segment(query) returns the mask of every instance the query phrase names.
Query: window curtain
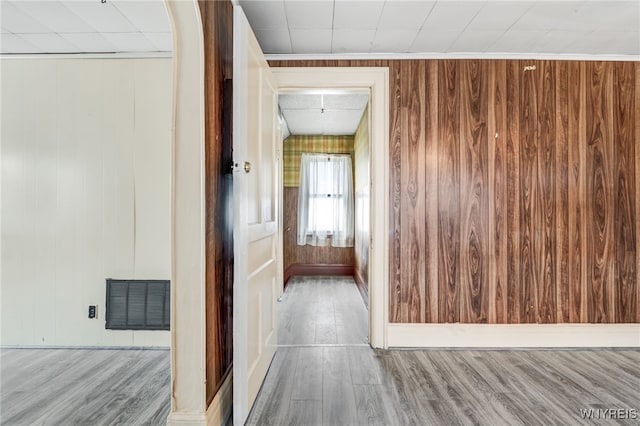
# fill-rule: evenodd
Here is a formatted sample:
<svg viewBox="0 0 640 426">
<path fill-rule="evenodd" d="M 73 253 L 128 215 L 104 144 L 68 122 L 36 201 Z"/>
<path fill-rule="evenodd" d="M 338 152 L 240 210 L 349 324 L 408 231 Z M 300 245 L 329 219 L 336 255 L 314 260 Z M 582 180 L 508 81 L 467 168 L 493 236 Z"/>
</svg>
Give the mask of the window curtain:
<svg viewBox="0 0 640 426">
<path fill-rule="evenodd" d="M 302 245 L 345 247 L 352 247 L 354 243 L 354 204 L 352 162 L 350 155 L 335 155 L 302 153 L 301 160 L 300 179 L 298 203 L 298 221 L 297 244 Z"/>
</svg>

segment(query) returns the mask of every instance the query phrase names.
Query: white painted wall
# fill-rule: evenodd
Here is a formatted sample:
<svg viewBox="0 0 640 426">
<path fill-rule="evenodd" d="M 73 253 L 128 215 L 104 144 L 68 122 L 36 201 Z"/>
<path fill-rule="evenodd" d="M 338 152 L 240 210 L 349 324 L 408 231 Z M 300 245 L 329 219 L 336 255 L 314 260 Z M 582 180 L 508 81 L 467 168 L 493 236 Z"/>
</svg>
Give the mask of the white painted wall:
<svg viewBox="0 0 640 426">
<path fill-rule="evenodd" d="M 117 331 L 105 329 L 105 278 L 171 279 L 171 203 L 170 180 L 171 157 L 172 63 L 170 58 L 138 59 L 4 59 L 0 61 L 1 83 L 1 226 L 0 345 L 87 346 L 170 346 L 169 331 Z M 98 319 L 87 319 L 89 304 L 98 304 Z"/>
</svg>

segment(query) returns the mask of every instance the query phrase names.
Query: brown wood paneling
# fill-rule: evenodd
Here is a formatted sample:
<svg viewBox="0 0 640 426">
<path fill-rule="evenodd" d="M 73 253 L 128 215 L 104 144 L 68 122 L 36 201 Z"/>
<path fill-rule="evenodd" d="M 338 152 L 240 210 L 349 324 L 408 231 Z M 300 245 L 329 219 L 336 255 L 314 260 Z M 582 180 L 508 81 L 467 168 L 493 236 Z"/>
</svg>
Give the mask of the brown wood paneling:
<svg viewBox="0 0 640 426">
<path fill-rule="evenodd" d="M 635 224 L 636 246 L 636 306 L 636 315 L 635 322 L 640 322 L 640 287 L 640 260 L 640 174 L 640 146 L 637 145 L 640 141 L 640 62 L 635 62 L 635 121 L 635 182 L 635 204 L 636 220 Z"/>
<path fill-rule="evenodd" d="M 402 61 L 401 66 L 401 80 L 409 83 L 401 86 L 401 117 L 400 122 L 401 130 L 401 175 L 400 179 L 401 195 L 401 223 L 400 234 L 401 256 L 404 261 L 401 264 L 401 322 L 423 322 L 425 307 L 425 271 L 424 264 L 426 260 L 425 243 L 425 194 L 424 190 L 425 180 L 425 137 L 424 133 L 425 123 L 425 61 Z"/>
<path fill-rule="evenodd" d="M 230 369 L 233 357 L 232 336 L 233 256 L 232 218 L 226 212 L 230 211 L 232 180 L 227 163 L 230 159 L 231 145 L 231 131 L 224 128 L 223 114 L 229 113 L 231 106 L 230 98 L 225 93 L 225 79 L 232 79 L 232 39 L 233 7 L 230 1 L 210 2 L 200 0 L 199 5 L 202 18 L 205 49 L 205 179 L 206 207 L 206 295 L 206 398 L 208 403 L 212 400 Z M 226 123 L 231 124 L 230 116 Z M 232 92 L 227 90 L 228 95 Z"/>
<path fill-rule="evenodd" d="M 507 176 L 506 187 L 507 209 L 507 296 L 508 303 L 507 323 L 520 323 L 521 311 L 520 303 L 521 299 L 520 276 L 521 263 L 520 258 L 520 205 L 519 201 L 520 163 L 520 77 L 521 71 L 519 61 L 511 61 L 506 64 L 507 92 L 507 143 L 506 170 Z"/>
<path fill-rule="evenodd" d="M 296 275 L 303 276 L 351 276 L 355 276 L 354 265 L 332 264 L 304 264 L 296 263 L 287 266 L 284 270 L 283 277 L 284 285 L 286 286 L 291 277 Z"/>
<path fill-rule="evenodd" d="M 634 141 L 635 133 L 634 85 L 635 77 L 635 67 L 633 63 L 627 62 L 622 62 L 614 65 L 614 97 L 613 102 L 614 112 L 614 154 L 615 158 L 614 175 L 614 191 L 615 227 L 614 231 L 615 251 L 615 270 L 614 285 L 616 290 L 615 299 L 615 322 L 631 322 L 635 320 L 637 307 L 636 302 L 637 284 L 636 280 L 637 272 L 636 255 L 637 245 L 636 236 L 634 231 L 637 212 L 634 200 L 635 194 L 635 173 L 634 166 L 636 145 Z"/>
<path fill-rule="evenodd" d="M 389 305 L 391 322 L 488 322 L 492 323 L 617 322 L 640 322 L 639 262 L 640 152 L 640 63 L 557 61 L 511 61 L 430 60 L 426 61 L 303 61 L 272 63 L 279 66 L 389 66 L 390 84 L 390 214 Z M 534 70 L 524 70 L 526 65 L 536 65 Z"/>
<path fill-rule="evenodd" d="M 537 105 L 537 148 L 538 186 L 536 208 L 540 209 L 538 223 L 536 246 L 536 265 L 539 271 L 539 280 L 537 284 L 537 323 L 556 323 L 556 260 L 557 256 L 555 243 L 557 227 L 556 222 L 556 192 L 555 188 L 562 177 L 557 173 L 555 161 L 556 141 L 556 116 L 555 61 L 540 61 L 538 70 Z"/>
<path fill-rule="evenodd" d="M 488 62 L 477 60 L 467 60 L 458 62 L 460 101 L 460 240 L 460 321 L 467 323 L 488 323 L 489 301 L 488 229 L 488 151 L 487 128 L 488 90 Z"/>
<path fill-rule="evenodd" d="M 438 61 L 427 61 L 426 66 L 426 78 L 425 103 L 426 107 L 425 122 L 425 198 L 425 248 L 426 252 L 424 264 L 426 268 L 425 275 L 426 282 L 425 298 L 426 296 L 424 322 L 438 323 L 438 297 L 439 293 L 438 272 Z"/>
<path fill-rule="evenodd" d="M 297 221 L 298 187 L 283 187 L 283 242 L 284 268 L 285 270 L 292 265 L 297 264 L 320 264 L 325 265 L 329 264 L 348 265 L 352 267 L 355 265 L 355 255 L 353 247 L 320 247 L 307 245 L 301 246 L 297 245 Z"/>
<path fill-rule="evenodd" d="M 592 62 L 587 64 L 587 84 L 588 88 L 587 101 L 587 192 L 586 216 L 587 220 L 587 272 L 588 322 L 613 322 L 613 314 L 610 303 L 613 296 L 613 217 L 614 213 L 613 174 L 613 125 L 610 114 L 612 106 L 612 89 L 611 64 L 604 62 Z"/>
<path fill-rule="evenodd" d="M 401 290 L 402 286 L 401 271 L 402 260 L 401 255 L 401 215 L 401 139 L 400 135 L 401 125 L 401 99 L 400 64 L 396 61 L 389 65 L 390 105 L 389 117 L 390 129 L 389 147 L 390 153 L 390 191 L 389 198 L 390 202 L 389 211 L 391 228 L 389 255 L 390 259 L 389 272 L 389 297 L 390 301 L 389 312 L 390 322 L 402 322 L 401 311 Z"/>
<path fill-rule="evenodd" d="M 555 161 L 556 173 L 555 177 L 556 203 L 555 207 L 556 233 L 556 260 L 555 264 L 556 276 L 556 301 L 555 305 L 557 322 L 569 322 L 569 275 L 568 271 L 569 261 L 569 207 L 568 200 L 569 196 L 568 159 L 568 95 L 569 91 L 568 70 L 568 62 L 564 61 L 556 63 L 555 87 L 556 91 L 555 104 Z"/>
<path fill-rule="evenodd" d="M 520 275 L 520 307 L 521 321 L 528 323 L 555 323 L 555 247 L 554 243 L 555 217 L 554 165 L 555 161 L 555 88 L 554 65 L 548 61 L 520 61 L 523 69 L 521 74 L 520 109 L 520 216 L 522 269 Z M 528 66 L 535 66 L 534 70 L 524 70 Z"/>
<path fill-rule="evenodd" d="M 438 176 L 439 180 L 438 203 L 439 260 L 438 265 L 439 287 L 439 321 L 452 323 L 460 321 L 459 290 L 460 280 L 459 257 L 460 225 L 459 179 L 460 172 L 459 143 L 460 91 L 457 71 L 458 63 L 452 60 L 442 60 L 439 65 L 439 71 L 438 96 L 439 100 L 438 123 L 439 128 L 438 149 Z"/>
<path fill-rule="evenodd" d="M 520 250 L 521 266 L 519 287 L 520 299 L 520 321 L 526 323 L 535 323 L 537 319 L 537 286 L 539 279 L 539 271 L 537 267 L 536 238 L 539 224 L 536 214 L 540 213 L 536 208 L 538 185 L 538 156 L 536 131 L 537 127 L 537 110 L 538 106 L 537 85 L 538 80 L 534 71 L 520 71 L 520 115 L 519 119 L 520 127 L 520 185 L 519 189 L 520 203 Z M 532 61 L 521 61 L 521 69 L 532 64 Z"/>
<path fill-rule="evenodd" d="M 568 94 L 568 166 L 569 170 L 568 181 L 569 265 L 568 271 L 569 287 L 569 298 L 568 302 L 569 322 L 585 322 L 587 318 L 586 287 L 586 194 L 585 190 L 586 186 L 586 64 L 582 62 L 568 62 L 568 76 L 572 89 Z"/>
<path fill-rule="evenodd" d="M 489 323 L 505 323 L 507 319 L 508 306 L 507 289 L 508 263 L 507 254 L 508 240 L 507 213 L 508 209 L 506 185 L 507 181 L 507 92 L 506 61 L 490 61 L 489 66 L 488 121 L 487 125 L 488 149 L 488 201 L 490 206 L 488 214 L 488 253 L 489 275 L 488 279 L 489 293 Z"/>
</svg>

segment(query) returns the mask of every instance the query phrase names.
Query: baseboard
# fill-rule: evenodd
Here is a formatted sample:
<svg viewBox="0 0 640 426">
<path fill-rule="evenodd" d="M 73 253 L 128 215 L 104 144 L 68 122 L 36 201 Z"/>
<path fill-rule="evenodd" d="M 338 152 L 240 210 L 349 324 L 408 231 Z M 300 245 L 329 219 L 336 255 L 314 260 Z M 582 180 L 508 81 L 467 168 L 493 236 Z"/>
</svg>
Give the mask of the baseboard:
<svg viewBox="0 0 640 426">
<path fill-rule="evenodd" d="M 353 277 L 364 303 L 368 310 L 369 295 L 368 290 L 368 284 L 364 280 L 357 267 L 355 265 L 353 268 Z"/>
<path fill-rule="evenodd" d="M 305 264 L 297 263 L 288 266 L 284 272 L 284 284 L 286 286 L 290 278 L 295 275 L 318 276 L 352 276 L 354 271 L 354 266 L 345 264 Z"/>
<path fill-rule="evenodd" d="M 202 426 L 206 425 L 206 417 L 204 412 L 171 412 L 167 419 L 167 426 Z"/>
<path fill-rule="evenodd" d="M 233 376 L 232 371 L 229 371 L 215 396 L 206 411 L 206 425 L 226 425 L 232 414 L 233 402 L 233 391 L 232 380 Z"/>
<path fill-rule="evenodd" d="M 601 347 L 605 348 L 622 347 L 632 348 L 640 347 L 640 324 L 510 324 L 506 325 L 480 324 L 392 324 L 387 325 L 387 346 L 398 348 L 457 348 L 461 347 L 478 348 L 556 348 Z"/>
</svg>

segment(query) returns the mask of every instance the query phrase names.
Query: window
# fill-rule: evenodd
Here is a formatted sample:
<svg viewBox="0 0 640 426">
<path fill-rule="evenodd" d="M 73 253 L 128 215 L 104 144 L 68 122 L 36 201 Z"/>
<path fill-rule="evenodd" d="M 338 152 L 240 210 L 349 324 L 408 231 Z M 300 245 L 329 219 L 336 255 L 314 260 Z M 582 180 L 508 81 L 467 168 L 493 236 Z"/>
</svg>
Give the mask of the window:
<svg viewBox="0 0 640 426">
<path fill-rule="evenodd" d="M 354 242 L 354 211 L 353 180 L 351 159 L 350 155 L 302 154 L 298 206 L 298 230 L 297 241 L 298 245 L 304 245 L 346 247 L 352 247 Z"/>
</svg>

